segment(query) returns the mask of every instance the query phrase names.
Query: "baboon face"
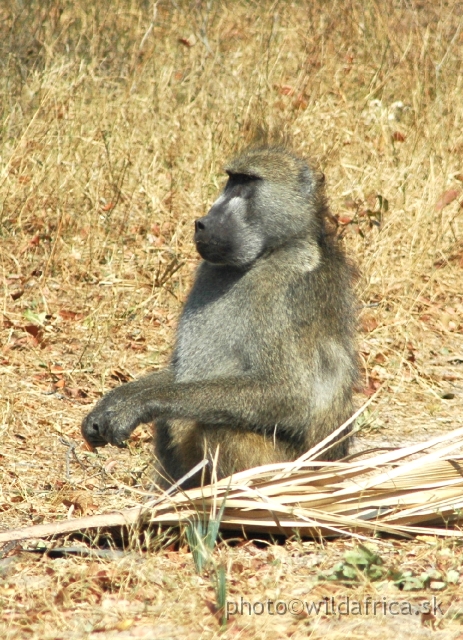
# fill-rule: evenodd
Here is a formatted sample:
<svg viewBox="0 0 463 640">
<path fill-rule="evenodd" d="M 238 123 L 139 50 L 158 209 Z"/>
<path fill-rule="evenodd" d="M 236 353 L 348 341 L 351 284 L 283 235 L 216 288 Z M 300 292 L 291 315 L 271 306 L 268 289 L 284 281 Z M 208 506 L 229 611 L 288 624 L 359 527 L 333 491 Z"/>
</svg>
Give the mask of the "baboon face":
<svg viewBox="0 0 463 640">
<path fill-rule="evenodd" d="M 223 191 L 211 208 L 207 215 L 195 221 L 195 234 L 194 238 L 197 249 L 202 258 L 212 263 L 239 267 L 243 267 L 257 259 L 264 248 L 264 244 L 261 229 L 261 223 L 259 219 L 252 219 L 252 202 L 260 186 L 261 178 L 244 174 L 229 174 L 229 179 Z"/>
<path fill-rule="evenodd" d="M 310 199 L 315 180 L 311 171 L 306 164 L 301 162 L 297 167 L 289 166 L 295 159 L 280 151 L 270 149 L 266 152 L 270 158 L 264 157 L 260 151 L 250 151 L 232 161 L 226 169 L 229 178 L 223 191 L 206 216 L 196 220 L 194 240 L 198 251 L 202 258 L 214 264 L 245 268 L 251 264 L 266 251 L 282 245 L 289 239 L 306 234 L 314 219 Z M 253 153 L 260 158 L 261 164 L 251 163 L 252 171 L 242 171 L 245 165 L 249 166 Z M 269 158 L 272 162 L 271 172 L 266 163 Z M 288 175 L 296 176 L 293 180 L 288 179 Z M 275 171 L 275 155 L 278 167 Z"/>
</svg>

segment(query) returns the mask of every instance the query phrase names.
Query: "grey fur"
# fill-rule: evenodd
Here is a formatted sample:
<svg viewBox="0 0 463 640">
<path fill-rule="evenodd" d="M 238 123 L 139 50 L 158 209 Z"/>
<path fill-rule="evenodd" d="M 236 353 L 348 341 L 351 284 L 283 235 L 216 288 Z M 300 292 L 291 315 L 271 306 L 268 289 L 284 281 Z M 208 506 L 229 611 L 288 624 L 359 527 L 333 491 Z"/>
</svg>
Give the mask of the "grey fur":
<svg viewBox="0 0 463 640">
<path fill-rule="evenodd" d="M 228 165 L 229 181 L 208 215 L 196 222 L 195 242 L 203 259 L 180 319 L 174 354 L 168 367 L 106 393 L 82 424 L 83 437 L 94 446 L 121 445 L 138 424 L 155 421 L 155 446 L 160 474 L 176 481 L 205 455 L 212 455 L 219 446 L 219 475 L 274 461 L 294 459 L 336 429 L 352 413 L 352 390 L 357 377 L 357 358 L 355 346 L 355 300 L 351 286 L 355 271 L 327 229 L 328 211 L 321 181 L 305 162 L 282 148 L 263 147 L 244 151 Z M 347 455 L 347 439 L 326 453 L 329 460 Z M 194 478 L 189 484 L 197 484 L 200 478 Z"/>
</svg>

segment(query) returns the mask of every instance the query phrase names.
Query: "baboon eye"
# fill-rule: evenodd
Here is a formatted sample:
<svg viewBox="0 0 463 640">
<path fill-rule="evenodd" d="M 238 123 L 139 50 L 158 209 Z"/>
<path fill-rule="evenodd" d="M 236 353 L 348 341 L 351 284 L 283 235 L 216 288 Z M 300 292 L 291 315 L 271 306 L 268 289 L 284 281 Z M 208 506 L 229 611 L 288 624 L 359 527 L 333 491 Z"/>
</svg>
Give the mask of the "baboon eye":
<svg viewBox="0 0 463 640">
<path fill-rule="evenodd" d="M 260 180 L 260 177 L 255 175 L 240 173 L 236 173 L 232 174 L 229 174 L 230 181 L 234 184 L 245 184 L 259 180 Z"/>
</svg>

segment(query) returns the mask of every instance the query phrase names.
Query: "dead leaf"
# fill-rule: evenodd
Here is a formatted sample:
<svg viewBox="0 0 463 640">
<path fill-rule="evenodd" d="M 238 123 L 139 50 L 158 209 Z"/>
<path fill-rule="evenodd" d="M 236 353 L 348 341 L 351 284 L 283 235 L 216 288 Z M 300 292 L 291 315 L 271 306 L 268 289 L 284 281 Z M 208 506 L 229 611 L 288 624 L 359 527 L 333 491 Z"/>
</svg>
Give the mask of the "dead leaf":
<svg viewBox="0 0 463 640">
<path fill-rule="evenodd" d="M 377 378 L 369 374 L 368 379 L 367 385 L 368 386 L 364 387 L 363 392 L 367 397 L 371 397 L 381 386 L 381 381 Z"/>
<path fill-rule="evenodd" d="M 392 135 L 392 139 L 396 142 L 404 142 L 406 138 L 406 136 L 400 132 L 398 131 L 394 131 Z"/>
<path fill-rule="evenodd" d="M 216 614 L 217 616 L 217 609 L 216 605 L 212 600 L 208 599 L 206 599 L 205 602 L 205 604 L 211 614 L 215 616 Z"/>
<path fill-rule="evenodd" d="M 306 110 L 308 106 L 308 101 L 301 95 L 299 95 L 293 102 L 293 106 L 295 109 L 302 110 Z"/>
<path fill-rule="evenodd" d="M 12 299 L 15 300 L 19 299 L 24 293 L 24 289 L 20 288 L 21 289 L 17 289 L 10 294 Z"/>
<path fill-rule="evenodd" d="M 436 618 L 430 611 L 425 611 L 427 612 L 421 612 L 421 626 L 429 626 L 434 630 L 435 630 Z"/>
<path fill-rule="evenodd" d="M 377 328 L 379 323 L 375 316 L 371 314 L 364 314 L 366 315 L 362 316 L 361 323 L 361 328 L 363 332 L 369 333 L 373 331 Z"/>
<path fill-rule="evenodd" d="M 62 309 L 58 311 L 58 315 L 64 320 L 74 321 L 83 319 L 84 315 L 84 314 L 70 310 Z"/>
<path fill-rule="evenodd" d="M 87 398 L 88 395 L 86 391 L 77 387 L 72 387 L 70 388 L 66 387 L 65 389 L 66 395 L 74 399 Z"/>
<path fill-rule="evenodd" d="M 129 348 L 135 351 L 146 351 L 147 349 L 146 345 L 142 342 L 136 341 L 131 341 L 127 344 Z"/>
<path fill-rule="evenodd" d="M 80 512 L 83 515 L 87 514 L 89 511 L 97 507 L 97 505 L 93 503 L 93 496 L 89 492 L 83 491 L 71 491 L 63 493 L 60 497 L 62 504 L 68 507 L 73 506 L 75 510 Z"/>
<path fill-rule="evenodd" d="M 50 370 L 51 373 L 60 374 L 62 373 L 64 369 L 63 368 L 61 365 L 55 364 L 53 365 L 51 365 Z"/>
<path fill-rule="evenodd" d="M 353 219 L 353 216 L 343 215 L 339 215 L 337 218 L 338 223 L 343 225 L 347 225 L 351 223 Z"/>
<path fill-rule="evenodd" d="M 11 328 L 15 325 L 13 323 L 7 316 L 3 315 L 2 326 L 6 329 Z"/>
<path fill-rule="evenodd" d="M 20 250 L 19 253 L 21 255 L 30 249 L 39 245 L 40 241 L 40 236 L 37 232 L 32 238 L 27 245 Z"/>
<path fill-rule="evenodd" d="M 178 42 L 189 48 L 193 47 L 196 44 L 197 40 L 195 35 L 191 33 L 188 37 L 184 37 L 178 38 Z"/>
<path fill-rule="evenodd" d="M 435 205 L 435 210 L 440 211 L 447 206 L 453 202 L 459 195 L 459 191 L 454 189 L 450 189 L 442 194 L 438 200 Z"/>
<path fill-rule="evenodd" d="M 111 378 L 116 380 L 119 382 L 123 383 L 128 382 L 132 378 L 120 370 L 115 369 L 111 372 L 110 376 Z"/>
<path fill-rule="evenodd" d="M 295 91 L 293 87 L 289 85 L 275 85 L 275 87 L 281 95 L 286 95 L 290 96 L 294 95 Z"/>
<path fill-rule="evenodd" d="M 22 327 L 23 330 L 28 333 L 29 337 L 29 341 L 35 346 L 39 346 L 43 341 L 43 329 L 39 326 L 33 324 L 29 324 Z"/>
</svg>

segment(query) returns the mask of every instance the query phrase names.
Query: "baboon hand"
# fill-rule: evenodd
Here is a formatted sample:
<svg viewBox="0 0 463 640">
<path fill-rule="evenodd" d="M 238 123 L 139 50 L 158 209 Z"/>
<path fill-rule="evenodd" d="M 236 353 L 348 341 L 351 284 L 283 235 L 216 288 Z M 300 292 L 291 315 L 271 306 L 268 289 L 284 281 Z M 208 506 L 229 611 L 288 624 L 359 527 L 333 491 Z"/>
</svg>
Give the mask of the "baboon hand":
<svg viewBox="0 0 463 640">
<path fill-rule="evenodd" d="M 120 447 L 124 446 L 124 443 L 138 424 L 142 421 L 137 405 L 130 401 L 130 398 L 125 397 L 127 393 L 119 393 L 126 390 L 123 386 L 111 392 L 101 399 L 90 413 L 83 420 L 81 429 L 84 439 L 93 447 L 105 446 L 107 443 Z"/>
<path fill-rule="evenodd" d="M 173 378 L 172 371 L 167 368 L 162 371 L 154 372 L 137 380 L 123 385 L 111 391 L 105 395 L 83 421 L 81 429 L 84 439 L 93 447 L 104 446 L 109 443 L 121 447 L 136 427 L 142 423 L 151 422 L 157 415 L 158 403 L 152 402 L 162 390 L 167 388 L 172 384 Z"/>
</svg>

